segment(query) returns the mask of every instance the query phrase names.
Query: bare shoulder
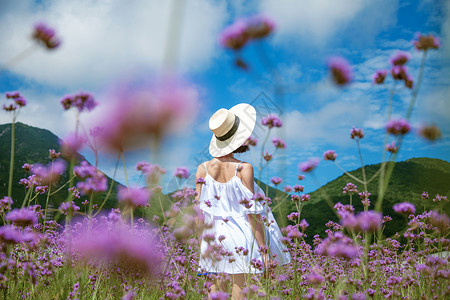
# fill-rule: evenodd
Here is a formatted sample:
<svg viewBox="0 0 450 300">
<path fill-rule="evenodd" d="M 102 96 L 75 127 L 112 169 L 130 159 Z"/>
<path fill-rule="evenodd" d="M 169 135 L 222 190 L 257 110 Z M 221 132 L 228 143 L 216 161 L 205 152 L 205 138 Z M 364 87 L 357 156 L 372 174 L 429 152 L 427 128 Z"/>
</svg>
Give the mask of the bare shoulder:
<svg viewBox="0 0 450 300">
<path fill-rule="evenodd" d="M 242 162 L 239 166 L 239 170 L 237 170 L 241 173 L 242 177 L 253 176 L 253 167 L 250 163 L 246 162 Z"/>
<path fill-rule="evenodd" d="M 204 168 L 204 163 L 202 163 L 198 165 L 196 175 L 197 179 L 199 177 L 205 177 L 206 175 L 205 166 Z"/>
</svg>

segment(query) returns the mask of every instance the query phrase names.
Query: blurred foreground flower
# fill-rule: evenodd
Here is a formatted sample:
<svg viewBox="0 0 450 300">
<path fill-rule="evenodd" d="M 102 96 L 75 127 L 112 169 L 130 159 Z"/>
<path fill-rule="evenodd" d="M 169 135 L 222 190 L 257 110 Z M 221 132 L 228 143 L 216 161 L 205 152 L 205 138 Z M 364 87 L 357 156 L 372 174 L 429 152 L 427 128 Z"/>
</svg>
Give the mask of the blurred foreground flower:
<svg viewBox="0 0 450 300">
<path fill-rule="evenodd" d="M 442 137 L 442 134 L 440 130 L 437 126 L 433 125 L 424 125 L 426 126 L 422 126 L 418 131 L 419 135 L 420 135 L 424 138 L 430 141 L 434 141 Z"/>
<path fill-rule="evenodd" d="M 45 166 L 40 164 L 35 164 L 31 170 L 31 173 L 36 176 L 36 180 L 42 185 L 56 184 L 63 173 L 66 169 L 66 165 L 65 161 L 61 160 L 57 160 Z"/>
<path fill-rule="evenodd" d="M 416 210 L 414 205 L 408 202 L 401 202 L 403 203 L 398 203 L 394 205 L 393 206 L 393 210 L 398 213 L 401 214 L 407 214 L 405 215 L 415 214 L 415 212 Z"/>
<path fill-rule="evenodd" d="M 406 120 L 402 119 L 399 119 L 395 120 L 390 120 L 386 125 L 386 129 L 388 133 L 395 135 L 403 135 L 409 132 L 411 128 L 409 122 Z"/>
<path fill-rule="evenodd" d="M 123 84 L 114 90 L 113 94 L 109 96 L 109 107 L 105 108 L 104 117 L 100 122 L 100 127 L 104 128 L 99 137 L 100 141 L 104 145 L 110 150 L 115 150 L 121 152 L 127 150 L 140 148 L 149 146 L 150 141 L 154 141 L 156 146 L 167 134 L 179 131 L 185 128 L 193 119 L 198 106 L 197 101 L 198 93 L 193 87 L 185 86 L 180 83 L 165 82 L 158 86 L 147 83 L 131 83 Z"/>
<path fill-rule="evenodd" d="M 350 83 L 353 77 L 352 73 L 352 69 L 348 61 L 343 58 L 339 57 L 333 57 L 329 59 L 328 64 L 332 77 L 333 81 L 338 85 L 342 86 L 347 84 Z"/>
<path fill-rule="evenodd" d="M 419 33 L 418 35 L 417 33 L 417 39 L 413 43 L 417 50 L 421 50 L 426 51 L 429 49 L 439 49 L 440 47 L 440 39 L 431 35 L 432 34 L 426 36 Z"/>
<path fill-rule="evenodd" d="M 152 233 L 150 228 L 143 228 L 139 230 L 131 229 L 120 222 L 109 222 L 95 219 L 92 221 L 85 220 L 83 224 L 79 223 L 74 226 L 72 238 L 66 241 L 71 247 L 72 253 L 66 253 L 69 255 L 80 255 L 87 263 L 107 267 L 116 272 L 123 272 L 133 276 L 153 276 L 159 274 L 162 255 L 157 249 L 156 240 Z"/>
<path fill-rule="evenodd" d="M 50 50 L 55 49 L 60 46 L 61 42 L 61 41 L 56 35 L 56 34 L 55 30 L 49 27 L 45 24 L 44 23 L 40 23 L 36 25 L 35 25 L 32 37 L 34 39 L 39 43 L 42 43 L 46 48 Z"/>
<path fill-rule="evenodd" d="M 33 225 L 37 223 L 38 219 L 34 211 L 27 208 L 24 208 L 20 209 L 15 209 L 10 212 L 6 214 L 6 220 L 11 222 L 15 225 L 21 227 L 25 227 Z"/>
<path fill-rule="evenodd" d="M 60 101 L 62 105 L 65 110 L 68 110 L 73 107 L 77 108 L 79 112 L 81 112 L 85 110 L 90 111 L 94 109 L 97 105 L 98 104 L 95 100 L 93 96 L 93 95 L 90 94 L 85 92 L 80 92 L 80 93 L 73 95 L 68 95 L 66 96 Z"/>
<path fill-rule="evenodd" d="M 149 201 L 151 196 L 151 192 L 148 189 L 144 188 L 132 188 L 124 187 L 120 186 L 118 190 L 118 198 L 119 202 L 124 204 L 125 206 L 133 208 L 146 205 Z"/>
<path fill-rule="evenodd" d="M 313 171 L 317 166 L 319 162 L 319 159 L 317 158 L 312 158 L 306 162 L 303 162 L 299 164 L 299 168 L 302 172 L 307 173 Z"/>
</svg>

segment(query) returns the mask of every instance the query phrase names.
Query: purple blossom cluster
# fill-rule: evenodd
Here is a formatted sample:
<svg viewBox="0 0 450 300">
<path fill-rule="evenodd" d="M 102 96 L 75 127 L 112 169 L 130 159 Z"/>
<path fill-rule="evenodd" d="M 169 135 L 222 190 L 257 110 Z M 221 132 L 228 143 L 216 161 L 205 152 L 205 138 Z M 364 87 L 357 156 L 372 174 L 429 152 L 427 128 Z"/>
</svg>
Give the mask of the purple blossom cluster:
<svg viewBox="0 0 450 300">
<path fill-rule="evenodd" d="M 73 107 L 77 109 L 80 113 L 84 111 L 92 111 L 98 104 L 95 100 L 93 95 L 89 93 L 84 92 L 80 92 L 80 93 L 72 95 L 67 95 L 60 101 L 62 106 L 66 110 L 68 110 Z"/>
<path fill-rule="evenodd" d="M 266 16 L 260 15 L 256 15 L 245 19 L 239 19 L 232 24 L 225 28 L 222 32 L 219 38 L 219 42 L 223 47 L 228 48 L 234 50 L 238 50 L 247 44 L 250 40 L 263 38 L 269 35 L 275 28 L 275 24 L 272 19 Z"/>
<path fill-rule="evenodd" d="M 274 127 L 282 127 L 283 123 L 280 118 L 276 116 L 271 114 L 261 119 L 261 124 L 268 127 L 270 129 Z"/>
<path fill-rule="evenodd" d="M 328 61 L 328 66 L 330 70 L 334 83 L 340 86 L 343 86 L 348 84 L 352 81 L 353 77 L 352 67 L 350 65 L 347 60 L 341 57 L 331 57 Z"/>
<path fill-rule="evenodd" d="M 61 42 L 60 38 L 57 36 L 55 30 L 49 27 L 45 24 L 44 23 L 40 23 L 35 25 L 34 30 L 32 36 L 33 39 L 42 44 L 48 49 L 50 50 L 58 48 L 60 46 Z"/>
<path fill-rule="evenodd" d="M 145 188 L 132 188 L 124 187 L 120 186 L 118 190 L 118 201 L 126 206 L 134 208 L 141 206 L 145 206 L 149 202 L 151 195 L 151 191 Z"/>
<path fill-rule="evenodd" d="M 80 165 L 74 167 L 73 173 L 77 178 L 85 180 L 77 183 L 76 188 L 84 195 L 89 195 L 92 193 L 96 193 L 106 191 L 108 184 L 106 176 L 96 168 L 85 161 L 82 161 Z"/>
<path fill-rule="evenodd" d="M 15 91 L 16 92 L 6 92 L 5 94 L 6 98 L 12 100 L 13 102 L 8 104 L 4 104 L 3 106 L 3 110 L 8 111 L 15 111 L 19 108 L 26 106 L 27 102 L 26 100 L 19 92 Z"/>
</svg>

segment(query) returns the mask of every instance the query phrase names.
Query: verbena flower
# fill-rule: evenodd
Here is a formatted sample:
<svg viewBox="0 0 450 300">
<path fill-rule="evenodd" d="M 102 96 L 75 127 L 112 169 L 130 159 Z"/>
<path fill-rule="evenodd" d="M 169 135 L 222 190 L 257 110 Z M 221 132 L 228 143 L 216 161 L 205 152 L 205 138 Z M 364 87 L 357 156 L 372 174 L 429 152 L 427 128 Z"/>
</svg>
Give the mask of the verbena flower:
<svg viewBox="0 0 450 300">
<path fill-rule="evenodd" d="M 118 189 L 118 201 L 126 206 L 128 206 L 134 208 L 146 205 L 149 201 L 151 196 L 151 192 L 148 189 L 144 188 L 129 188 L 120 186 Z"/>
<path fill-rule="evenodd" d="M 391 144 L 386 144 L 385 147 L 386 151 L 387 151 L 394 154 L 398 152 L 399 148 L 399 146 L 395 144 L 395 140 L 394 142 L 393 140 Z"/>
<path fill-rule="evenodd" d="M 221 33 L 219 37 L 219 42 L 223 47 L 228 48 L 234 50 L 238 50 L 242 48 L 248 41 L 249 37 L 247 33 L 247 29 L 246 22 L 242 19 L 238 19 L 232 24 L 225 28 Z"/>
<path fill-rule="evenodd" d="M 160 267 L 162 259 L 162 255 L 156 246 L 157 242 L 150 228 L 145 227 L 138 230 L 131 229 L 119 222 L 111 223 L 100 220 L 90 223 L 80 224 L 74 228 L 72 238 L 67 241 L 74 253 L 80 255 L 82 259 L 91 264 L 102 266 L 106 266 L 111 270 L 119 270 L 134 276 L 138 275 L 142 276 L 151 277 L 160 273 Z"/>
<path fill-rule="evenodd" d="M 63 157 L 68 159 L 75 158 L 79 155 L 78 152 L 82 147 L 86 140 L 74 133 L 69 133 L 64 139 L 60 141 L 61 151 L 61 153 Z"/>
<path fill-rule="evenodd" d="M 283 189 L 286 193 L 290 193 L 292 190 L 292 186 L 288 185 L 287 185 L 283 187 Z"/>
<path fill-rule="evenodd" d="M 185 128 L 192 121 L 195 116 L 198 99 L 198 92 L 192 87 L 180 82 L 166 81 L 161 83 L 143 82 L 126 81 L 118 85 L 108 96 L 110 100 L 103 116 L 96 125 L 105 128 L 99 137 L 99 141 L 106 150 L 123 152 L 122 151 L 149 147 L 151 142 L 157 146 L 164 137 Z"/>
<path fill-rule="evenodd" d="M 295 185 L 293 186 L 294 192 L 303 192 L 304 188 L 304 186 L 300 185 Z"/>
<path fill-rule="evenodd" d="M 92 193 L 101 192 L 106 191 L 108 183 L 105 175 L 96 168 L 90 165 L 86 161 L 82 161 L 80 166 L 75 166 L 73 171 L 74 175 L 81 179 L 85 180 L 78 182 L 76 186 L 79 191 L 84 195 L 88 195 Z"/>
<path fill-rule="evenodd" d="M 11 210 L 11 206 L 13 203 L 13 201 L 11 197 L 5 196 L 4 197 L 0 199 L 0 211 L 3 212 L 10 210 Z"/>
<path fill-rule="evenodd" d="M 357 186 L 355 184 L 351 183 L 347 183 L 345 187 L 343 189 L 343 194 L 347 194 L 351 195 L 355 193 L 358 193 Z"/>
<path fill-rule="evenodd" d="M 328 60 L 328 66 L 330 70 L 332 77 L 333 81 L 338 85 L 342 86 L 347 84 L 351 82 L 353 77 L 352 70 L 352 69 L 348 61 L 341 57 L 333 57 Z"/>
<path fill-rule="evenodd" d="M 23 208 L 21 209 L 14 209 L 7 213 L 5 218 L 6 220 L 11 222 L 15 225 L 20 227 L 24 227 L 31 226 L 37 223 L 38 219 L 34 211 L 31 210 L 27 208 Z"/>
<path fill-rule="evenodd" d="M 52 159 L 56 159 L 60 157 L 60 152 L 56 152 L 56 150 L 54 149 L 49 149 L 49 158 Z"/>
<path fill-rule="evenodd" d="M 423 35 L 419 33 L 417 35 L 417 40 L 413 41 L 413 43 L 417 50 L 428 51 L 426 50 L 433 49 L 439 49 L 440 47 L 440 39 L 430 34 L 431 35 Z"/>
<path fill-rule="evenodd" d="M 386 131 L 391 134 L 396 135 L 404 135 L 409 132 L 411 128 L 408 121 L 404 119 L 393 119 L 395 120 L 390 120 L 386 125 Z"/>
<path fill-rule="evenodd" d="M 254 39 L 259 39 L 265 37 L 270 34 L 274 30 L 275 26 L 275 22 L 270 18 L 268 16 L 262 15 L 257 15 L 249 17 L 246 21 L 246 32 L 249 38 Z"/>
<path fill-rule="evenodd" d="M 183 178 L 185 179 L 189 178 L 190 172 L 189 174 L 189 170 L 185 167 L 178 167 L 174 173 L 174 176 L 181 179 Z"/>
<path fill-rule="evenodd" d="M 410 54 L 406 52 L 402 51 L 398 51 L 397 53 L 390 58 L 390 63 L 395 66 L 399 65 L 403 65 L 407 63 L 408 62 L 410 58 Z"/>
<path fill-rule="evenodd" d="M 70 214 L 72 213 L 80 210 L 80 207 L 76 205 L 74 201 L 69 201 L 71 202 L 64 202 L 60 204 L 59 209 L 64 215 Z"/>
<path fill-rule="evenodd" d="M 255 138 L 251 136 L 246 140 L 248 141 L 246 141 L 249 146 L 256 146 L 258 141 L 257 138 Z"/>
<path fill-rule="evenodd" d="M 337 159 L 337 155 L 334 150 L 329 150 L 325 152 L 324 151 L 323 158 L 324 156 L 324 160 L 328 160 L 335 161 L 336 157 Z"/>
<path fill-rule="evenodd" d="M 364 211 L 359 213 L 355 216 L 351 214 L 348 214 L 341 219 L 341 224 L 345 227 L 351 230 L 357 231 L 368 232 L 372 232 L 376 231 L 381 228 L 382 220 L 382 215 L 380 212 L 372 211 Z"/>
<path fill-rule="evenodd" d="M 305 178 L 305 176 L 303 175 L 298 175 L 297 178 L 298 176 L 298 180 L 304 180 Z"/>
<path fill-rule="evenodd" d="M 283 123 L 282 123 L 281 119 L 274 115 L 269 115 L 267 116 L 262 118 L 261 121 L 262 125 L 267 126 L 269 129 L 273 127 L 282 127 Z"/>
<path fill-rule="evenodd" d="M 387 70 L 379 70 L 373 75 L 372 79 L 372 83 L 375 84 L 380 84 L 384 83 L 385 79 L 387 75 Z"/>
<path fill-rule="evenodd" d="M 440 233 L 445 234 L 449 231 L 450 223 L 450 218 L 445 214 L 441 214 L 433 209 L 430 214 L 429 218 L 430 224 L 431 224 L 437 228 Z"/>
<path fill-rule="evenodd" d="M 273 145 L 277 148 L 281 149 L 285 149 L 286 148 L 286 144 L 282 139 L 278 138 L 273 138 L 272 141 Z"/>
<path fill-rule="evenodd" d="M 80 113 L 86 110 L 88 111 L 92 111 L 98 104 L 95 100 L 93 95 L 89 93 L 85 92 L 81 92 L 73 95 L 67 95 L 62 98 L 60 102 L 65 110 L 67 110 L 73 107 L 77 109 Z"/>
<path fill-rule="evenodd" d="M 391 69 L 391 75 L 394 80 L 404 80 L 409 78 L 408 69 L 406 66 L 400 65 L 394 65 Z"/>
<path fill-rule="evenodd" d="M 36 176 L 36 180 L 43 185 L 56 184 L 63 173 L 66 169 L 66 165 L 65 161 L 61 160 L 57 160 L 47 165 L 35 164 L 31 170 L 31 173 Z"/>
<path fill-rule="evenodd" d="M 308 161 L 300 163 L 299 166 L 299 168 L 302 172 L 307 173 L 313 171 L 317 166 L 319 162 L 319 159 L 317 158 L 312 158 L 308 160 Z"/>
<path fill-rule="evenodd" d="M 444 201 L 448 202 L 447 196 L 439 195 L 441 194 L 436 194 L 435 199 L 434 197 L 433 202 L 437 203 L 438 202 Z"/>
<path fill-rule="evenodd" d="M 271 180 L 272 183 L 276 186 L 282 182 L 282 178 L 278 177 L 272 177 Z"/>
<path fill-rule="evenodd" d="M 61 42 L 61 40 L 57 36 L 55 30 L 49 27 L 45 24 L 44 23 L 40 23 L 35 25 L 34 30 L 32 36 L 33 39 L 42 44 L 48 49 L 50 50 L 55 49 L 60 46 Z"/>
<path fill-rule="evenodd" d="M 300 200 L 303 202 L 307 202 L 309 201 L 311 196 L 309 195 L 311 194 L 304 194 L 300 196 Z"/>
<path fill-rule="evenodd" d="M 360 139 L 364 137 L 364 134 L 362 129 L 353 127 L 351 130 L 351 138 L 353 139 L 357 138 Z"/>
<path fill-rule="evenodd" d="M 418 130 L 418 134 L 422 136 L 424 138 L 430 141 L 434 141 L 441 138 L 442 136 L 442 134 L 439 128 L 435 125 L 424 125 Z"/>
<path fill-rule="evenodd" d="M 263 156 L 264 160 L 268 162 L 271 160 L 272 160 L 273 155 L 268 153 L 267 150 Z"/>
</svg>

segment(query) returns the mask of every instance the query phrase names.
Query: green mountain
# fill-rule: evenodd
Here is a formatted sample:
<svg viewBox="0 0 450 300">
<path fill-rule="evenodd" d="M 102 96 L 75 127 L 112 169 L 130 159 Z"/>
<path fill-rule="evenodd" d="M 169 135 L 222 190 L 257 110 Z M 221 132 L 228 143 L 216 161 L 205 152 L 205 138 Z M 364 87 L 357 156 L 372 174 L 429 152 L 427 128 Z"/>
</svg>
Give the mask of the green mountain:
<svg viewBox="0 0 450 300">
<path fill-rule="evenodd" d="M 450 163 L 442 160 L 429 158 L 412 158 L 395 164 L 389 185 L 382 204 L 383 215 L 391 216 L 393 220 L 387 223 L 384 232 L 387 237 L 403 230 L 407 224 L 407 218 L 394 212 L 392 208 L 394 204 L 401 202 L 409 202 L 415 205 L 417 215 L 425 210 L 437 209 L 450 215 L 450 202 L 433 203 L 432 199 L 437 195 L 450 197 Z M 350 182 L 356 184 L 359 192 L 363 191 L 363 185 L 356 182 L 346 174 L 344 174 L 311 193 L 311 200 L 305 203 L 300 216 L 310 224 L 306 232 L 308 236 L 307 241 L 311 242 L 315 234 L 319 234 L 321 238 L 325 236 L 326 224 L 329 220 L 340 222 L 334 211 L 327 202 L 327 198 L 333 205 L 339 202 L 345 205 L 350 203 L 350 197 L 342 192 L 345 185 Z M 271 206 L 277 219 L 281 225 L 287 224 L 286 215 L 297 210 L 294 203 L 290 200 L 290 196 L 269 186 L 269 197 L 276 199 Z M 371 204 L 369 209 L 373 209 L 377 200 L 379 175 L 377 175 L 368 185 L 368 190 L 371 194 L 370 199 Z M 367 178 L 371 178 L 379 169 L 381 164 L 364 166 Z M 357 212 L 364 210 L 359 196 L 356 194 L 352 196 L 352 204 Z M 348 172 L 358 178 L 362 178 L 362 168 Z M 428 192 L 429 200 L 421 200 L 422 192 Z M 264 191 L 267 185 L 260 183 Z"/>
<path fill-rule="evenodd" d="M 16 123 L 15 128 L 15 153 L 13 183 L 12 189 L 13 207 L 20 207 L 27 191 L 23 186 L 19 184 L 19 180 L 30 176 L 21 168 L 25 163 L 34 164 L 36 163 L 47 164 L 52 161 L 49 157 L 49 149 L 54 149 L 58 152 L 60 151 L 59 138 L 48 130 L 37 128 L 21 123 Z M 7 195 L 9 174 L 10 162 L 11 132 L 11 124 L 2 124 L 0 127 L 0 198 Z M 50 198 L 50 203 L 54 208 L 58 208 L 60 203 L 66 200 L 68 194 L 67 186 L 56 193 Z M 114 187 L 110 196 L 104 206 L 104 208 L 111 208 L 116 206 L 115 194 L 119 183 L 114 182 Z M 94 195 L 94 203 L 100 205 L 106 195 L 106 192 Z M 67 167 L 66 172 L 62 175 L 58 186 L 68 182 L 69 178 L 69 171 Z M 38 195 L 35 202 L 39 204 L 44 208 L 46 197 L 45 195 Z M 84 196 L 74 202 L 83 209 L 82 202 L 88 198 Z M 78 164 L 85 158 L 79 154 L 76 164 Z M 111 183 L 112 179 L 108 178 L 108 187 Z M 66 165 L 69 166 L 69 161 Z"/>
</svg>

